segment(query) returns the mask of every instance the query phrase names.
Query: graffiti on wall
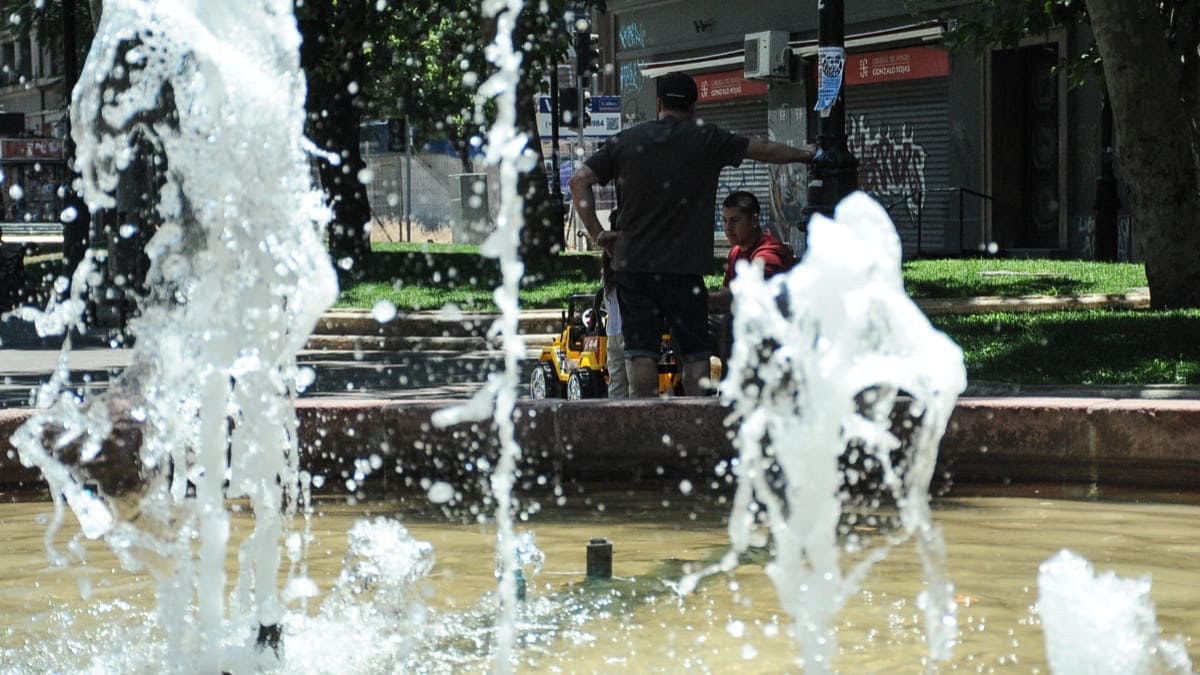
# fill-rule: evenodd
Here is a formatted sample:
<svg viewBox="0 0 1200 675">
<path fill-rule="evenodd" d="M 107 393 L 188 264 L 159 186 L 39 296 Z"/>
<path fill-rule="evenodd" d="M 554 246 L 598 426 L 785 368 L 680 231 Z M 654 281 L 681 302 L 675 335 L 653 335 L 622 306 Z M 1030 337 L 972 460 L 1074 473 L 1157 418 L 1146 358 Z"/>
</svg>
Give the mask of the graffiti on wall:
<svg viewBox="0 0 1200 675">
<path fill-rule="evenodd" d="M 1096 220 L 1094 214 L 1085 216 L 1076 216 L 1072 219 L 1075 224 L 1080 257 L 1084 259 L 1094 259 L 1096 255 Z M 1131 219 L 1128 214 L 1118 215 L 1117 226 L 1117 260 L 1121 262 L 1129 262 L 1134 260 L 1131 237 Z"/>
<path fill-rule="evenodd" d="M 623 122 L 626 127 L 631 126 L 636 123 L 643 120 L 639 96 L 646 84 L 642 71 L 647 62 L 644 58 L 628 63 L 622 63 L 620 67 L 620 82 L 622 101 Z"/>
<path fill-rule="evenodd" d="M 769 213 L 771 221 L 775 223 L 781 235 L 788 239 L 797 253 L 801 253 L 804 237 L 802 230 L 805 225 L 803 210 L 807 200 L 808 168 L 804 163 L 768 165 L 770 180 L 770 194 Z M 806 112 L 803 106 L 785 106 L 769 111 L 769 139 L 802 148 L 806 143 Z"/>
<path fill-rule="evenodd" d="M 628 94 L 635 95 L 641 92 L 645 85 L 645 79 L 642 74 L 642 70 L 648 62 L 642 59 L 627 63 L 622 63 L 620 67 L 620 83 L 622 95 Z"/>
<path fill-rule="evenodd" d="M 631 49 L 646 47 L 646 33 L 639 22 L 633 21 L 622 25 L 617 35 L 619 41 L 622 49 Z"/>
<path fill-rule="evenodd" d="M 926 188 L 926 170 L 927 154 L 923 146 L 916 139 L 913 127 L 906 123 L 901 125 L 899 134 L 895 133 L 891 124 L 883 123 L 872 125 L 864 115 L 849 116 L 848 141 L 849 149 L 859 162 L 858 172 L 859 188 L 873 195 L 887 206 L 901 202 L 907 211 L 911 222 L 915 222 L 918 199 L 923 199 Z"/>
</svg>

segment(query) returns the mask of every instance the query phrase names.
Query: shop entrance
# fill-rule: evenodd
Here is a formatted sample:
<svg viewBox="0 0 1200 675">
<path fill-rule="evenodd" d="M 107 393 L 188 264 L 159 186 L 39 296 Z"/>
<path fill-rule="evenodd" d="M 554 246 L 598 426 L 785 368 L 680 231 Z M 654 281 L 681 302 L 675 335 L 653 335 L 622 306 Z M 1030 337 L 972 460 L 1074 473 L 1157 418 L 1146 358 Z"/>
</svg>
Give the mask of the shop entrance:
<svg viewBox="0 0 1200 675">
<path fill-rule="evenodd" d="M 994 240 L 1002 250 L 1058 250 L 1066 247 L 1060 180 L 1060 108 L 1058 75 L 1051 69 L 1058 64 L 1058 45 L 1052 43 L 991 52 L 990 111 L 991 141 L 991 193 L 994 198 L 992 216 Z"/>
</svg>

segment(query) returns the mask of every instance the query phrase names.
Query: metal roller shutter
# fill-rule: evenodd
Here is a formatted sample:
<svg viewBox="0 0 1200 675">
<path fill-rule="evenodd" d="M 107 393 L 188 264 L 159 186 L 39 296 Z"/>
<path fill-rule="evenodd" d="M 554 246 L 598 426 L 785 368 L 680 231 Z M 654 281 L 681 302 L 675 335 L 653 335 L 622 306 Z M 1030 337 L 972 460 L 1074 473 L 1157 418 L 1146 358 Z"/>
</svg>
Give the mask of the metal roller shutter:
<svg viewBox="0 0 1200 675">
<path fill-rule="evenodd" d="M 850 149 L 859 161 L 859 186 L 887 207 L 900 233 L 905 257 L 957 250 L 959 221 L 959 186 L 950 184 L 949 130 L 947 81 L 944 77 L 848 87 L 846 93 L 846 120 Z M 978 205 L 972 205 L 965 217 L 978 224 Z M 914 194 L 923 196 L 924 204 L 919 210 Z M 918 243 L 918 225 L 921 235 Z"/>
<path fill-rule="evenodd" d="M 768 121 L 767 102 L 765 98 L 759 98 L 701 105 L 697 107 L 697 118 L 743 136 L 766 140 L 768 136 Z M 716 195 L 716 211 L 714 215 L 714 233 L 721 233 L 721 221 L 720 206 L 725 197 L 734 191 L 745 190 L 753 193 L 758 197 L 761 207 L 761 223 L 767 227 L 771 227 L 769 192 L 771 182 L 767 164 L 745 159 L 739 167 L 726 167 L 721 174 Z"/>
</svg>

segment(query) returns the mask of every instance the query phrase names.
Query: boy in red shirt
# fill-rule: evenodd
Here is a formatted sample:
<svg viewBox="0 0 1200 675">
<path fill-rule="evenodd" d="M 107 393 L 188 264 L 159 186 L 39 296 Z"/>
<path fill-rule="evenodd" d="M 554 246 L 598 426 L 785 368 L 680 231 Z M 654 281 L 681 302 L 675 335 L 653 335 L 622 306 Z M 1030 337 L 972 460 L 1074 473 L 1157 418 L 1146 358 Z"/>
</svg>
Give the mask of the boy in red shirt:
<svg viewBox="0 0 1200 675">
<path fill-rule="evenodd" d="M 732 296 L 728 288 L 734 276 L 736 264 L 740 260 L 750 261 L 761 260 L 764 266 L 763 277 L 769 278 L 778 273 L 791 269 L 797 262 L 791 247 L 760 227 L 760 202 L 751 192 L 737 191 L 730 194 L 723 202 L 722 212 L 724 231 L 731 248 L 726 267 L 722 289 L 710 295 L 709 304 L 710 312 L 727 313 L 730 309 Z"/>
<path fill-rule="evenodd" d="M 760 202 L 751 192 L 737 191 L 728 195 L 722 205 L 722 216 L 725 235 L 732 247 L 728 257 L 722 289 L 709 295 L 710 331 L 714 345 L 714 353 L 726 364 L 731 353 L 732 331 L 731 307 L 732 297 L 729 286 L 736 273 L 735 269 L 739 260 L 753 261 L 758 260 L 762 262 L 764 279 L 788 270 L 798 263 L 790 246 L 760 227 Z"/>
</svg>

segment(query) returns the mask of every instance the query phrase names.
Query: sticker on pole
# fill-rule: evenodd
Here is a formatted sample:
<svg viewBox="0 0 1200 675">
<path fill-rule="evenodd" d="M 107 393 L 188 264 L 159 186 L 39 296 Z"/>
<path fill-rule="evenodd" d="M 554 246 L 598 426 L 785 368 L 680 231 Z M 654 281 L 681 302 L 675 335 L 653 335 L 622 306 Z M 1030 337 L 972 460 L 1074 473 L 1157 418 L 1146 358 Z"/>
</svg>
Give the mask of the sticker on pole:
<svg viewBox="0 0 1200 675">
<path fill-rule="evenodd" d="M 819 64 L 819 78 L 818 97 L 814 110 L 821 111 L 823 116 L 827 116 L 837 98 L 843 83 L 845 59 L 845 51 L 843 47 L 819 47 L 818 52 Z"/>
</svg>

